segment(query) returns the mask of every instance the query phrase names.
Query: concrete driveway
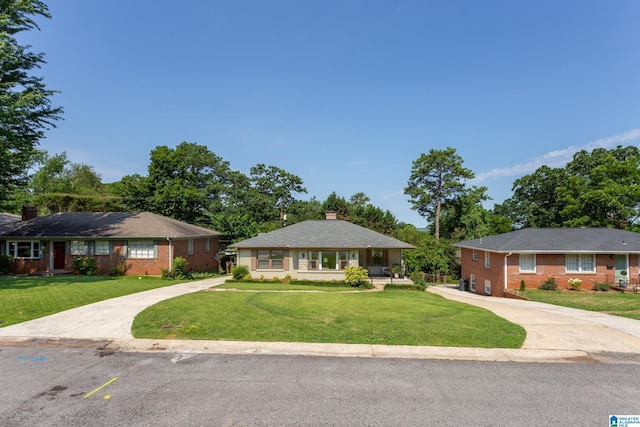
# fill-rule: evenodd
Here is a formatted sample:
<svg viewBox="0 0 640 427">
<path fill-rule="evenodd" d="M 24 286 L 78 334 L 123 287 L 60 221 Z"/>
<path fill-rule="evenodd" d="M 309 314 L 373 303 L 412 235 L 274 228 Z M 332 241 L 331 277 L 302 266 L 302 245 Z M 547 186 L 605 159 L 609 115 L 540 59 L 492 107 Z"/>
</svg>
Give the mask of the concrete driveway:
<svg viewBox="0 0 640 427">
<path fill-rule="evenodd" d="M 595 362 L 640 363 L 640 321 L 534 302 L 475 295 L 448 287 L 432 286 L 427 290 L 449 299 L 485 308 L 510 321 L 524 327 L 528 334 L 522 349 L 496 349 L 456 347 L 404 346 L 271 342 L 249 342 L 135 339 L 131 333 L 131 326 L 136 315 L 147 307 L 160 301 L 188 293 L 201 291 L 223 283 L 226 278 L 216 278 L 171 286 L 107 300 L 15 325 L 0 328 L 0 345 L 28 345 L 36 343 L 72 345 L 75 340 L 107 341 L 109 350 L 128 351 L 164 351 L 186 355 L 199 353 L 309 355 L 317 356 L 411 358 L 463 360 L 542 362 Z"/>
</svg>

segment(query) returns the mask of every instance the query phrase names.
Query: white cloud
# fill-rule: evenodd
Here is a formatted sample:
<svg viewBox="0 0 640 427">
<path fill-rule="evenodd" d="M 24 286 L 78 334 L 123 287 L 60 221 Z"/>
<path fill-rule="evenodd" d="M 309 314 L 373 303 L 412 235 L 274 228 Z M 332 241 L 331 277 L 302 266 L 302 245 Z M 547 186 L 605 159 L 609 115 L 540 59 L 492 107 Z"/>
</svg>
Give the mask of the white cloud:
<svg viewBox="0 0 640 427">
<path fill-rule="evenodd" d="M 535 170 L 544 165 L 551 167 L 562 167 L 572 160 L 573 155 L 577 152 L 583 150 L 590 151 L 597 148 L 612 148 L 618 145 L 627 144 L 640 139 L 640 129 L 634 129 L 621 134 L 599 139 L 580 146 L 572 146 L 559 150 L 550 151 L 527 162 L 501 168 L 495 168 L 491 170 L 477 174 L 471 182 L 476 183 L 481 183 L 491 178 L 517 176 L 534 172 Z"/>
</svg>

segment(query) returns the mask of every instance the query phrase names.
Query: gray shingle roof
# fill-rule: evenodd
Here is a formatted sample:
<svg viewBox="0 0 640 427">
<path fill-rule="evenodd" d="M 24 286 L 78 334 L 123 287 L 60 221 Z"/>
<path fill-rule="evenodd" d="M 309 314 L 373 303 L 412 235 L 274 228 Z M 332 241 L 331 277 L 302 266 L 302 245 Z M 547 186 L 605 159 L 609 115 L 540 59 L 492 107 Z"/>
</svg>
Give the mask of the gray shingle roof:
<svg viewBox="0 0 640 427">
<path fill-rule="evenodd" d="M 610 228 L 528 228 L 498 235 L 459 242 L 454 245 L 459 247 L 499 252 L 532 253 L 640 253 L 640 233 Z"/>
<path fill-rule="evenodd" d="M 7 238 L 27 238 L 32 237 L 43 238 L 47 237 L 58 238 L 84 237 L 99 238 L 178 238 L 207 237 L 218 236 L 218 232 L 161 216 L 148 212 L 133 213 L 129 212 L 106 212 L 102 213 L 84 212 L 76 212 L 72 213 L 60 213 L 38 217 L 9 228 L 3 228 L 0 232 L 0 237 Z"/>
<path fill-rule="evenodd" d="M 241 248 L 329 248 L 334 249 L 347 248 L 351 249 L 368 247 L 386 249 L 413 249 L 413 246 L 396 239 L 354 224 L 341 220 L 309 220 L 295 224 L 230 245 L 230 247 Z"/>
</svg>

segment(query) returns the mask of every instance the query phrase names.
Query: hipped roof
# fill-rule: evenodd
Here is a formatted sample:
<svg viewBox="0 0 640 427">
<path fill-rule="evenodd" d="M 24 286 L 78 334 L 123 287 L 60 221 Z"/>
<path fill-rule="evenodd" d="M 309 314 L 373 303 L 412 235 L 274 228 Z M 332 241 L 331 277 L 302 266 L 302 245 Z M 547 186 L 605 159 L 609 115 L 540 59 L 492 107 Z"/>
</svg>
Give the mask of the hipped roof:
<svg viewBox="0 0 640 427">
<path fill-rule="evenodd" d="M 129 239 L 140 238 L 149 239 L 210 237 L 220 235 L 216 231 L 189 224 L 148 212 L 133 213 L 129 212 L 74 212 L 72 213 L 60 213 L 38 217 L 25 222 L 21 222 L 10 228 L 4 227 L 0 233 L 0 237 L 9 238 L 115 238 Z"/>
<path fill-rule="evenodd" d="M 229 247 L 242 248 L 297 248 L 358 249 L 363 248 L 398 249 L 413 249 L 413 246 L 399 240 L 354 224 L 341 220 L 307 220 L 233 244 Z"/>
<path fill-rule="evenodd" d="M 464 241 L 456 243 L 455 246 L 466 248 L 505 253 L 511 252 L 516 253 L 640 253 L 640 234 L 624 230 L 608 228 L 527 228 L 498 235 L 485 237 L 478 239 Z"/>
</svg>

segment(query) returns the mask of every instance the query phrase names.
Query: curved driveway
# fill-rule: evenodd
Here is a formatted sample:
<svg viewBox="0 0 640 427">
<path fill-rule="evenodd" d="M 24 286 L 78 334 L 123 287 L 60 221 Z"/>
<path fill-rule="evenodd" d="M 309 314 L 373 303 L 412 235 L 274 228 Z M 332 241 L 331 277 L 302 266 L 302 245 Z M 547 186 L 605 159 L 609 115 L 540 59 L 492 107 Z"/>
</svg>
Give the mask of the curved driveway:
<svg viewBox="0 0 640 427">
<path fill-rule="evenodd" d="M 424 358 L 460 360 L 562 362 L 579 361 L 640 363 L 640 321 L 597 313 L 534 302 L 475 295 L 447 287 L 429 287 L 428 291 L 450 299 L 482 307 L 512 322 L 523 326 L 527 332 L 527 337 L 521 349 L 501 349 L 343 344 L 246 342 L 136 339 L 131 335 L 131 326 L 136 315 L 145 308 L 160 301 L 188 293 L 204 290 L 222 283 L 227 277 L 223 277 L 165 287 L 99 302 L 19 324 L 0 328 L 0 344 L 26 345 L 37 342 L 72 344 L 73 340 L 111 341 L 108 348 L 121 351 L 162 351 L 179 353 L 184 357 L 199 353 L 312 355 L 351 357 Z"/>
</svg>

